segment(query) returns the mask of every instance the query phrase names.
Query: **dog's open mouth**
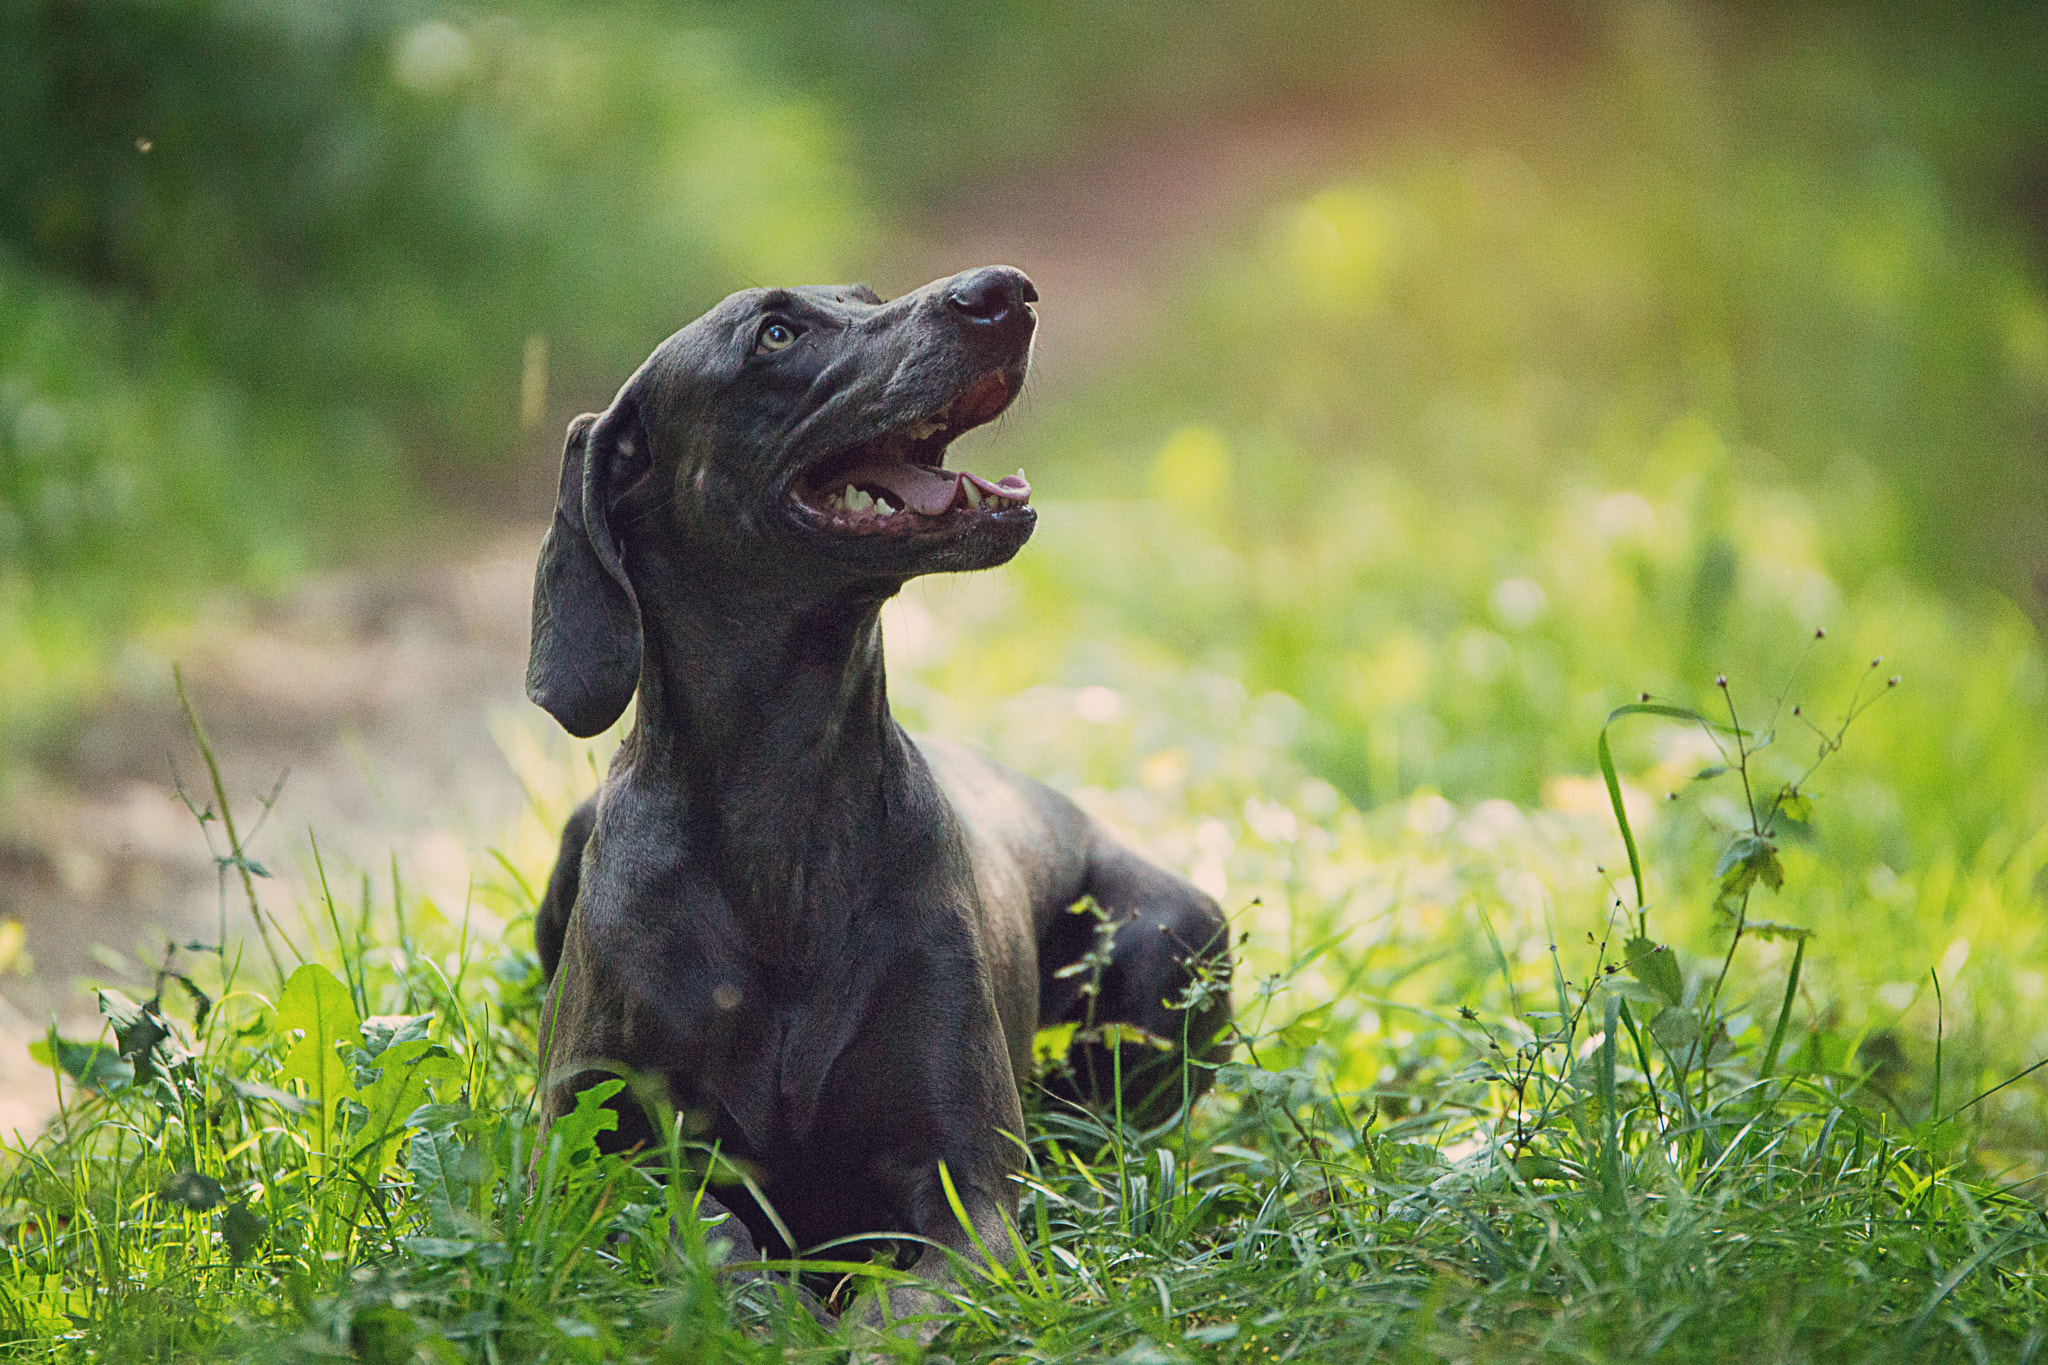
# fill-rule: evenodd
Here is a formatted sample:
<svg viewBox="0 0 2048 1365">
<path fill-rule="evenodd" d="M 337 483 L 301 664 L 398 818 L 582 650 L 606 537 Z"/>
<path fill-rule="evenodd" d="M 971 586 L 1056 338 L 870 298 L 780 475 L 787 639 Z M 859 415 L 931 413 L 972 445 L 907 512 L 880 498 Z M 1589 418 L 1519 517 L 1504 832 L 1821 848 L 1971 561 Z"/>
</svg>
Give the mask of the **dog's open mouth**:
<svg viewBox="0 0 2048 1365">
<path fill-rule="evenodd" d="M 950 441 L 999 414 L 1015 395 L 1013 378 L 999 371 L 982 377 L 938 412 L 827 455 L 802 472 L 793 492 L 799 507 L 837 531 L 859 533 L 910 531 L 938 519 L 986 517 L 1028 505 L 1031 489 L 1022 472 L 992 482 L 975 474 L 942 467 Z"/>
</svg>

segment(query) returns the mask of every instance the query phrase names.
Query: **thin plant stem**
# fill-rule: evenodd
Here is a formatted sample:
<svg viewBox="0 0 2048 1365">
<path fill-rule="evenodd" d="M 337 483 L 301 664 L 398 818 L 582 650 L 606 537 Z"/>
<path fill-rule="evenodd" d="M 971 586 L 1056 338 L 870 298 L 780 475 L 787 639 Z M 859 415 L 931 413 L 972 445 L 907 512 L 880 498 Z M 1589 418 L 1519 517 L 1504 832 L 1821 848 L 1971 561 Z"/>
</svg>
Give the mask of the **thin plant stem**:
<svg viewBox="0 0 2048 1365">
<path fill-rule="evenodd" d="M 216 756 L 200 718 L 188 695 L 180 666 L 173 665 L 174 687 L 188 726 L 196 741 L 209 775 L 210 784 L 229 845 L 229 860 L 238 872 L 250 911 L 279 982 L 287 976 L 271 938 L 267 919 L 254 890 L 252 873 L 236 828 Z M 304 960 L 294 947 L 294 955 Z M 280 925 L 279 936 L 285 937 Z"/>
</svg>

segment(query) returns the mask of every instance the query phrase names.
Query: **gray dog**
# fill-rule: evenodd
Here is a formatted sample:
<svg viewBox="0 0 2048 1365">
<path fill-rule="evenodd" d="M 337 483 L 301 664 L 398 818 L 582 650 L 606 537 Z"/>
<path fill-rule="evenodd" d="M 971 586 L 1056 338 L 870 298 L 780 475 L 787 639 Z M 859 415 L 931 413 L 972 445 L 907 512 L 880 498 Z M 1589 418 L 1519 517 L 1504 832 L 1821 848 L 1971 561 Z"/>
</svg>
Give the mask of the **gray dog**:
<svg viewBox="0 0 2048 1365">
<path fill-rule="evenodd" d="M 528 693 L 574 735 L 589 736 L 614 723 L 638 689 L 638 712 L 599 792 L 570 818 L 536 923 L 539 954 L 552 980 L 544 1020 L 544 1116 L 566 1113 L 577 1091 L 622 1070 L 658 1081 L 703 1138 L 756 1171 L 781 1225 L 744 1192 L 705 1204 L 741 1257 L 790 1253 L 855 1234 L 914 1233 L 930 1241 L 913 1268 L 927 1280 L 946 1276 L 947 1256 L 1008 1248 L 1034 1030 L 1064 1020 L 1132 1026 L 1129 1033 L 1082 1028 L 1055 1092 L 1070 1101 L 1109 1103 L 1117 1074 L 1127 1117 L 1159 1120 L 1206 1087 L 1209 1069 L 1182 1063 L 1223 1054 L 1224 995 L 1188 987 L 1229 973 L 1226 926 L 1213 899 L 1132 853 L 1063 796 L 954 745 L 911 739 L 893 720 L 885 694 L 880 607 L 914 575 L 1001 566 L 1028 540 L 1036 519 L 1022 475 L 994 482 L 942 467 L 949 441 L 1003 412 L 1022 386 L 1036 323 L 1032 283 L 1016 269 L 989 266 L 887 301 L 859 286 L 738 292 L 661 344 L 602 414 L 575 419 L 566 442 L 556 514 L 537 566 Z M 616 1150 L 657 1140 L 649 1115 L 621 1094 Z M 893 1315 L 937 1310 L 933 1295 L 896 1290 Z M 955 1218 L 939 1174 L 944 1162 L 972 1228 Z M 1073 910 L 1091 896 L 1107 921 Z"/>
</svg>

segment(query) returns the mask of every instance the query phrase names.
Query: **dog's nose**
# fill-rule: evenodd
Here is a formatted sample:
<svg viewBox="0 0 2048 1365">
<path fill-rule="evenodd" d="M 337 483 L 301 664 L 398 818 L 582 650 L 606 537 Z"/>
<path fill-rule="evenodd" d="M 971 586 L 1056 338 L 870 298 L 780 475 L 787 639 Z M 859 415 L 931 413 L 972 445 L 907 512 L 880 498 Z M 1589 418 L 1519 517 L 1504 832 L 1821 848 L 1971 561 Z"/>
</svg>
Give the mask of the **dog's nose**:
<svg viewBox="0 0 2048 1365">
<path fill-rule="evenodd" d="M 944 298 L 948 306 L 974 323 L 989 325 L 1001 324 L 1023 313 L 1025 305 L 1037 301 L 1038 295 L 1029 278 L 1020 271 L 1006 266 L 991 266 L 968 272 L 956 278 L 945 291 Z"/>
</svg>

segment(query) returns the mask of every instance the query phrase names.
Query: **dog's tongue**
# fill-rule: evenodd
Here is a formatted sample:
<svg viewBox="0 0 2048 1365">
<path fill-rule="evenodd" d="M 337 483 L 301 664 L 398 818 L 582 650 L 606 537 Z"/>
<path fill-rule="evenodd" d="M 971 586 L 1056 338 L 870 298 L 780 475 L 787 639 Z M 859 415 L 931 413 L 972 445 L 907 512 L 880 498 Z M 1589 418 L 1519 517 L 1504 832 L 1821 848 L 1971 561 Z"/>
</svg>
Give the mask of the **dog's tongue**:
<svg viewBox="0 0 2048 1365">
<path fill-rule="evenodd" d="M 856 472 L 848 477 L 848 482 L 877 484 L 896 494 L 907 508 L 927 516 L 941 515 L 950 508 L 959 491 L 960 476 L 950 472 L 933 470 L 906 462 L 892 462 Z"/>
<path fill-rule="evenodd" d="M 932 469 L 904 461 L 886 461 L 854 470 L 842 476 L 845 483 L 876 485 L 893 492 L 908 509 L 927 516 L 942 515 L 957 504 L 966 505 L 962 484 L 970 481 L 983 492 L 1022 502 L 1029 499 L 1030 487 L 1021 472 L 993 483 L 973 474 Z"/>
</svg>

